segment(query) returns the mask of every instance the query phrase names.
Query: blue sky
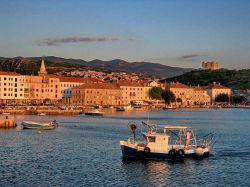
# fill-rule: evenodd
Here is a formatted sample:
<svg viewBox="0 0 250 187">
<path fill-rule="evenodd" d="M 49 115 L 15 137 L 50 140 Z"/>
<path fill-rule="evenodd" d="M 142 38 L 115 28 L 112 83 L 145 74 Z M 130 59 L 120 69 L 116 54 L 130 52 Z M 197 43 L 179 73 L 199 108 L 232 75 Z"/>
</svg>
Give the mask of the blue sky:
<svg viewBox="0 0 250 187">
<path fill-rule="evenodd" d="M 68 58 L 78 58 L 86 60 L 100 59 L 109 60 L 118 58 L 130 61 L 143 61 L 158 62 L 166 65 L 193 68 L 200 67 L 201 61 L 214 60 L 219 61 L 222 67 L 232 69 L 250 68 L 250 1 L 245 0 L 151 0 L 55 0 L 0 0 L 0 56 L 10 57 L 19 56 L 58 56 Z"/>
</svg>

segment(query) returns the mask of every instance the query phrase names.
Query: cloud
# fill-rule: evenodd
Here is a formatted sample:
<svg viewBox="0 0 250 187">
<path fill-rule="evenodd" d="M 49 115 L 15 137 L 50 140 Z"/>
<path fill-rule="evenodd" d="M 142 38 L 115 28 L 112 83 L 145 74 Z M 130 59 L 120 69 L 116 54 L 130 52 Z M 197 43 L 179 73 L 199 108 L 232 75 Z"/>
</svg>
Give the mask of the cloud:
<svg viewBox="0 0 250 187">
<path fill-rule="evenodd" d="M 202 56 L 198 54 L 188 54 L 190 55 L 185 55 L 181 56 L 181 59 L 185 59 L 186 60 L 199 58 Z"/>
<path fill-rule="evenodd" d="M 113 41 L 124 40 L 131 41 L 135 41 L 135 39 L 131 38 L 126 38 L 111 36 L 67 36 L 65 37 L 60 37 L 48 38 L 36 41 L 36 44 L 39 46 L 57 46 L 61 44 L 70 43 L 88 42 L 100 42 Z"/>
<path fill-rule="evenodd" d="M 203 57 L 204 59 L 204 55 L 196 54 L 189 54 L 181 56 L 178 58 L 178 59 L 182 61 L 186 61 L 190 62 L 195 61 L 200 61 Z"/>
</svg>

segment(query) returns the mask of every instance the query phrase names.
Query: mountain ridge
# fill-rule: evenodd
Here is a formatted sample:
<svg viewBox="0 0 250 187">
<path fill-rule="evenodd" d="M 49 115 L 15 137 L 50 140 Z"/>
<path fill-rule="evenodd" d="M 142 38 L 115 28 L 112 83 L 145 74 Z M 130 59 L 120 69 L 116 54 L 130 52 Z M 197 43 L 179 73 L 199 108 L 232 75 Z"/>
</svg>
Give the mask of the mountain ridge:
<svg viewBox="0 0 250 187">
<path fill-rule="evenodd" d="M 120 59 L 116 59 L 104 61 L 105 60 L 95 59 L 90 61 L 86 61 L 81 59 L 65 58 L 53 56 L 44 56 L 44 61 L 45 59 L 46 66 L 54 65 L 58 65 L 66 67 L 71 66 L 77 67 L 78 66 L 82 68 L 91 69 L 95 69 L 103 71 L 122 71 L 132 73 L 140 73 L 160 78 L 166 78 L 180 75 L 184 73 L 188 72 L 192 70 L 191 68 L 187 68 L 175 67 L 165 65 L 158 63 L 140 61 L 142 62 L 130 62 Z M 8 63 L 15 66 L 13 68 L 9 68 L 12 72 L 15 67 L 16 63 L 22 63 L 31 64 L 37 69 L 37 65 L 33 64 L 40 62 L 42 57 L 15 57 L 11 58 L 5 57 L 0 57 L 0 70 L 4 70 L 6 69 L 4 64 Z"/>
</svg>

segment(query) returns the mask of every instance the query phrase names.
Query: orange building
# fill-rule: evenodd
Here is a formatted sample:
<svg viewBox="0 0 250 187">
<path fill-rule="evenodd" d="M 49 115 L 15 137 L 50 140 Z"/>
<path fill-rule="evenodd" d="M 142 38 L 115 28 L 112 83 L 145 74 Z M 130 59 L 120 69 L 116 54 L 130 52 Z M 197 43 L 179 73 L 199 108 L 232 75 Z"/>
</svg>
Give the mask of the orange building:
<svg viewBox="0 0 250 187">
<path fill-rule="evenodd" d="M 212 103 L 215 102 L 215 98 L 220 94 L 227 94 L 230 98 L 232 94 L 232 90 L 229 88 L 222 85 L 219 84 L 221 83 L 215 83 L 214 81 L 214 83 L 208 86 L 207 87 L 207 91 L 211 98 L 211 101 Z"/>
<path fill-rule="evenodd" d="M 81 106 L 86 105 L 84 106 L 99 105 L 120 105 L 121 103 L 121 97 L 122 95 L 120 87 L 118 85 L 109 83 L 87 83 L 80 86 L 76 87 L 72 89 L 72 93 L 71 104 L 77 106 Z"/>
<path fill-rule="evenodd" d="M 172 91 L 174 94 L 176 98 L 176 101 L 181 100 L 181 102 L 179 103 L 177 102 L 176 104 L 185 106 L 196 105 L 209 105 L 210 103 L 210 97 L 205 89 L 202 88 L 198 86 L 199 87 L 194 87 L 188 86 L 184 84 L 177 82 L 172 82 L 170 83 L 166 83 L 166 89 Z M 178 98 L 180 99 L 177 99 Z"/>
<path fill-rule="evenodd" d="M 145 89 L 144 85 L 138 81 L 128 80 L 118 80 L 117 83 L 121 89 L 122 93 L 122 99 L 121 97 L 122 103 L 123 105 L 127 105 L 132 103 L 133 102 L 142 102 L 144 101 L 146 96 Z"/>
</svg>

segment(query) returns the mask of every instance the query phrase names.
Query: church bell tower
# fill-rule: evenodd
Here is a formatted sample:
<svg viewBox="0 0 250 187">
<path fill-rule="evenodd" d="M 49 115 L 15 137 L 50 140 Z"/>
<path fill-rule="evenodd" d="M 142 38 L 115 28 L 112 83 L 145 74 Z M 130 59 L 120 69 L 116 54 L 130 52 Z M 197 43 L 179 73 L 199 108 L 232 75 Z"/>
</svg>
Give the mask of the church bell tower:
<svg viewBox="0 0 250 187">
<path fill-rule="evenodd" d="M 39 76 L 45 77 L 47 74 L 46 68 L 45 65 L 43 57 L 42 60 L 40 70 L 38 73 Z"/>
</svg>

